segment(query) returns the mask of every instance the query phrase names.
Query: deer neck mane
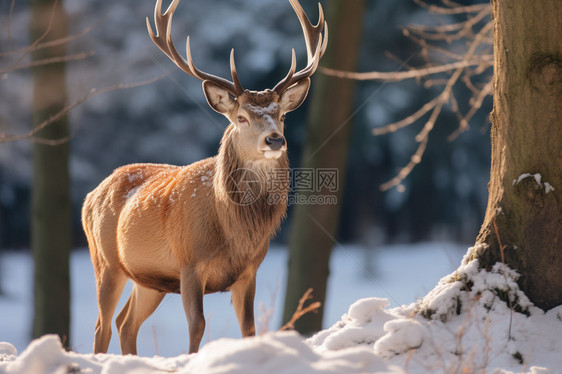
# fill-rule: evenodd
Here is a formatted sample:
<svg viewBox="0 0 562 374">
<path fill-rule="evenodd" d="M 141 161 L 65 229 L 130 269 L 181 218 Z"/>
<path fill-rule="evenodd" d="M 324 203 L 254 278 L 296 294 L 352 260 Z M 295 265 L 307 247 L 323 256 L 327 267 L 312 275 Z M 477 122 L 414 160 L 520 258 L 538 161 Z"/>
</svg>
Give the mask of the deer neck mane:
<svg viewBox="0 0 562 374">
<path fill-rule="evenodd" d="M 222 226 L 232 231 L 232 237 L 251 238 L 255 247 L 275 233 L 286 213 L 289 184 L 289 164 L 286 152 L 278 160 L 244 160 L 240 157 L 233 134 L 235 130 L 232 123 L 226 130 L 221 142 L 217 159 L 214 185 L 218 214 L 222 222 Z"/>
</svg>

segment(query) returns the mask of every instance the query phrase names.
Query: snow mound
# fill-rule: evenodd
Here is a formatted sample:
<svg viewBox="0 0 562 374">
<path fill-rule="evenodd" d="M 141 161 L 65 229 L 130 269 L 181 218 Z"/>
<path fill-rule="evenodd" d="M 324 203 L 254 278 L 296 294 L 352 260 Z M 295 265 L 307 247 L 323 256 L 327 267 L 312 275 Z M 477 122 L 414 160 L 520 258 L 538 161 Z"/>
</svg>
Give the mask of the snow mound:
<svg viewBox="0 0 562 374">
<path fill-rule="evenodd" d="M 12 344 L 5 342 L 0 342 L 0 362 L 7 361 L 13 361 L 17 355 L 17 350 Z"/>
<path fill-rule="evenodd" d="M 372 346 L 375 342 L 385 334 L 384 326 L 385 322 L 395 319 L 395 315 L 385 310 L 389 303 L 387 299 L 375 298 L 366 298 L 358 301 L 351 305 L 348 312 L 342 316 L 342 319 L 332 327 L 319 333 L 308 340 L 308 343 L 319 351 L 335 350 L 362 345 Z"/>
<path fill-rule="evenodd" d="M 126 356 L 103 354 L 94 355 L 90 354 L 82 355 L 64 351 L 58 337 L 54 335 L 47 335 L 32 342 L 22 355 L 10 361 L 0 363 L 0 373 L 12 374 L 35 373 L 55 374 L 64 373 L 143 374 L 169 372 L 180 373 L 207 373 L 211 374 L 228 373 L 260 374 L 267 373 L 363 373 L 367 372 L 404 373 L 401 369 L 388 365 L 370 349 L 362 347 L 327 352 L 320 354 L 313 351 L 296 332 L 274 332 L 258 337 L 242 339 L 220 339 L 205 345 L 197 355 L 181 355 L 174 358 Z"/>
<path fill-rule="evenodd" d="M 419 348 L 422 344 L 423 338 L 423 328 L 421 323 L 413 319 L 398 319 L 385 323 L 384 330 L 387 333 L 375 343 L 374 348 L 375 353 L 385 358 L 389 358 L 393 356 L 405 353 L 413 349 Z"/>
<path fill-rule="evenodd" d="M 327 353 L 323 355 L 315 352 L 310 348 L 296 332 L 274 332 L 260 337 L 247 339 L 222 339 L 207 344 L 202 350 L 186 367 L 186 372 L 207 373 L 316 373 L 339 373 L 344 371 L 348 373 L 358 373 L 380 371 L 400 373 L 398 369 L 390 370 L 384 362 L 369 349 L 350 349 Z"/>
<path fill-rule="evenodd" d="M 504 264 L 498 263 L 489 271 L 479 268 L 477 260 L 463 264 L 452 274 L 441 279 L 435 288 L 423 298 L 409 305 L 387 310 L 388 302 L 384 299 L 373 298 L 360 300 L 353 304 L 339 322 L 306 341 L 318 352 L 342 349 L 361 345 L 370 347 L 374 353 L 388 363 L 406 369 L 408 373 L 457 372 L 532 373 L 554 373 L 562 367 L 559 339 L 562 333 L 562 305 L 545 313 L 533 305 L 517 285 L 518 274 Z"/>
</svg>

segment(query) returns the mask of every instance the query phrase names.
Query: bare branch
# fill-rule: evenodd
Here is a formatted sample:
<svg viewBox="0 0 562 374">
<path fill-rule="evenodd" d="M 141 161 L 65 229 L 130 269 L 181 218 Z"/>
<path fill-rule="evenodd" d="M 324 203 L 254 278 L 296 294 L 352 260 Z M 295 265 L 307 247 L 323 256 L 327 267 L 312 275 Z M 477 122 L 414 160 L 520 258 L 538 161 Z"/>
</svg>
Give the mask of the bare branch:
<svg viewBox="0 0 562 374">
<path fill-rule="evenodd" d="M 92 50 L 89 52 L 83 52 L 72 55 L 60 56 L 38 60 L 33 61 L 28 63 L 18 63 L 3 69 L 0 69 L 0 74 L 3 74 L 11 72 L 22 69 L 38 66 L 51 64 L 72 61 L 81 60 L 89 57 L 95 54 Z"/>
<path fill-rule="evenodd" d="M 489 50 L 492 45 L 492 24 L 489 20 L 478 30 L 476 26 L 482 23 L 490 13 L 490 4 L 482 4 L 464 7 L 449 0 L 441 0 L 445 7 L 429 5 L 421 0 L 413 0 L 418 4 L 437 14 L 466 14 L 467 18 L 464 22 L 435 26 L 410 26 L 404 30 L 404 34 L 422 47 L 421 55 L 427 62 L 425 66 L 398 73 L 371 72 L 367 73 L 354 73 L 323 69 L 326 74 L 349 79 L 366 80 L 399 81 L 410 79 L 423 80 L 423 84 L 426 88 L 440 85 L 444 86 L 440 94 L 425 104 L 416 112 L 397 122 L 373 130 L 373 134 L 378 135 L 389 133 L 411 125 L 430 112 L 429 118 L 415 138 L 420 144 L 407 165 L 400 170 L 394 178 L 380 186 L 383 191 L 395 187 L 404 190 L 402 183 L 420 161 L 426 149 L 429 135 L 435 126 L 445 104 L 449 104 L 459 122 L 457 130 L 448 137 L 451 141 L 469 128 L 469 122 L 481 107 L 484 99 L 493 92 L 493 85 L 488 77 L 483 88 L 476 87 L 472 82 L 473 77 L 481 75 L 493 66 L 493 56 Z M 473 92 L 469 102 L 470 108 L 466 114 L 461 114 L 453 89 L 458 83 L 462 83 Z M 458 54 L 435 44 L 436 41 L 448 44 L 461 39 L 468 40 L 465 54 Z M 436 57 L 445 58 L 445 62 L 435 65 Z M 437 74 L 446 74 L 447 78 L 428 78 Z M 437 55 L 432 56 L 430 52 Z"/>
<path fill-rule="evenodd" d="M 89 33 L 104 20 L 103 19 L 95 24 L 87 27 L 83 29 L 83 30 L 76 34 L 53 40 L 41 43 L 36 43 L 23 47 L 2 52 L 0 52 L 0 57 L 2 57 L 19 53 L 23 53 L 27 54 L 34 51 L 46 48 L 57 46 L 68 43 L 77 39 Z"/>
<path fill-rule="evenodd" d="M 70 111 L 83 103 L 89 99 L 99 94 L 113 91 L 138 87 L 148 85 L 168 76 L 168 72 L 159 76 L 138 82 L 126 84 L 119 84 L 106 87 L 99 89 L 93 89 L 87 94 L 83 96 L 71 104 L 66 106 L 62 109 L 26 133 L 17 135 L 12 135 L 0 134 L 0 144 L 8 142 L 24 140 L 29 140 L 33 142 L 49 145 L 57 145 L 68 141 L 74 137 L 75 133 L 60 139 L 47 139 L 35 136 L 38 132 L 67 115 Z"/>
<path fill-rule="evenodd" d="M 465 68 L 458 68 L 450 78 L 441 94 L 437 97 L 437 101 L 433 108 L 432 114 L 420 132 L 416 137 L 416 141 L 420 142 L 420 145 L 408 164 L 391 180 L 380 186 L 381 190 L 386 190 L 390 188 L 400 186 L 402 182 L 411 172 L 420 161 L 425 151 L 429 134 L 432 130 L 444 104 L 449 101 L 452 95 L 452 90 Z M 465 55 L 465 59 L 469 60 L 472 58 L 484 35 L 486 35 L 491 31 L 492 23 L 490 22 L 484 26 L 476 36 Z"/>
<path fill-rule="evenodd" d="M 491 56 L 484 57 L 484 59 L 480 58 L 468 61 L 459 61 L 443 65 L 409 70 L 404 72 L 373 72 L 359 73 L 343 71 L 329 68 L 322 67 L 318 68 L 325 74 L 341 78 L 360 80 L 380 80 L 389 82 L 394 81 L 401 81 L 414 78 L 420 78 L 435 74 L 446 72 L 457 69 L 473 66 L 477 66 L 485 63 L 492 67 L 493 63 L 493 60 Z"/>
</svg>

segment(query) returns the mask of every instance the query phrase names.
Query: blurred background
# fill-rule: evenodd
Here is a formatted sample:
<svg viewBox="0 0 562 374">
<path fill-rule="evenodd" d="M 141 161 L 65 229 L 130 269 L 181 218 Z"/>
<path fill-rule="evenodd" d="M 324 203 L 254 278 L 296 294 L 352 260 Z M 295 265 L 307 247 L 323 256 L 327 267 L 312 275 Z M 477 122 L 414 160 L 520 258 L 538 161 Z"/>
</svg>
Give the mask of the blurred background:
<svg viewBox="0 0 562 374">
<path fill-rule="evenodd" d="M 70 35 L 77 35 L 87 28 L 92 30 L 68 44 L 68 54 L 94 52 L 93 56 L 67 63 L 67 83 L 69 103 L 90 91 L 119 83 L 135 83 L 169 73 L 166 77 L 150 85 L 95 95 L 70 112 L 71 149 L 70 162 L 72 188 L 74 246 L 86 245 L 79 218 L 83 197 L 117 167 L 127 163 L 146 162 L 185 164 L 216 154 L 222 132 L 214 122 L 227 126 L 227 120 L 207 106 L 199 81 L 180 71 L 160 52 L 147 35 L 145 17 L 152 17 L 154 2 L 125 0 L 121 2 L 73 0 L 64 3 L 68 14 Z M 347 182 L 342 205 L 339 236 L 343 242 L 398 243 L 433 240 L 472 241 L 482 220 L 487 197 L 486 184 L 489 178 L 489 138 L 487 117 L 491 103 L 476 115 L 473 126 L 453 143 L 446 139 L 459 125 L 455 114 L 445 109 L 435 127 L 422 162 L 404 182 L 405 190 L 380 191 L 379 186 L 394 176 L 409 160 L 417 145 L 414 138 L 421 127 L 410 127 L 389 135 L 373 136 L 370 130 L 398 120 L 414 112 L 439 92 L 410 81 L 401 82 L 361 82 L 357 85 L 356 106 L 362 105 L 349 125 L 353 127 L 352 144 L 349 150 Z M 178 49 L 184 53 L 185 35 L 191 35 L 194 58 L 199 67 L 217 75 L 229 76 L 228 59 L 230 48 L 235 47 L 239 74 L 244 86 L 252 90 L 271 87 L 285 75 L 290 63 L 290 50 L 295 46 L 301 67 L 305 55 L 301 29 L 287 1 L 275 0 L 183 1 L 174 18 L 173 36 Z M 401 65 L 384 53 L 391 53 L 415 66 L 419 46 L 403 35 L 400 27 L 430 22 L 436 18 L 410 0 L 366 1 L 358 71 L 396 71 Z M 19 141 L 0 144 L 0 248 L 29 248 L 29 223 L 32 167 L 30 141 Z M 30 69 L 22 69 L 0 76 L 0 134 L 23 134 L 31 128 L 32 83 Z M 309 99 L 299 110 L 290 114 L 286 122 L 291 166 L 298 167 L 306 130 L 305 121 Z M 29 6 L 26 1 L 16 1 L 11 26 L 12 46 L 28 46 Z M 10 50 L 6 32 L 10 1 L 1 0 L 2 51 Z M 313 21 L 317 15 L 316 1 L 301 1 Z M 275 241 L 286 243 L 289 218 Z"/>
<path fill-rule="evenodd" d="M 216 154 L 227 120 L 208 107 L 201 89 L 201 82 L 180 71 L 154 45 L 147 34 L 145 17 L 152 17 L 155 2 L 132 0 L 112 1 L 68 0 L 63 3 L 67 15 L 69 40 L 66 44 L 66 54 L 77 56 L 66 63 L 66 83 L 68 103 L 87 98 L 69 112 L 69 158 L 72 213 L 72 248 L 85 248 L 86 243 L 80 222 L 80 211 L 84 197 L 116 168 L 124 164 L 145 162 L 187 164 Z M 451 142 L 447 138 L 459 128 L 459 117 L 454 105 L 444 106 L 429 137 L 423 160 L 398 187 L 382 191 L 380 186 L 394 177 L 409 162 L 419 145 L 415 139 L 427 118 L 395 132 L 375 137 L 372 130 L 409 116 L 442 92 L 442 86 L 418 79 L 394 82 L 362 81 L 356 84 L 349 123 L 350 141 L 347 153 L 347 172 L 341 174 L 345 188 L 338 202 L 340 216 L 335 234 L 338 242 L 361 249 L 360 261 L 377 275 L 368 258 L 380 248 L 423 242 L 472 243 L 480 228 L 487 201 L 486 183 L 489 179 L 490 155 L 488 114 L 491 109 L 491 97 L 482 101 L 482 108 L 472 116 L 469 128 Z M 273 87 L 289 69 L 291 47 L 296 49 L 300 67 L 306 64 L 302 30 L 287 0 L 183 0 L 176 11 L 172 35 L 178 50 L 183 54 L 185 37 L 190 34 L 193 57 L 198 67 L 220 76 L 229 77 L 228 59 L 231 48 L 235 47 L 238 72 L 244 88 L 259 90 Z M 29 30 L 32 0 L 0 0 L 0 201 L 0 251 L 27 251 L 30 247 L 31 200 L 33 184 L 32 143 L 29 139 L 6 141 L 5 136 L 24 134 L 32 129 L 34 85 L 31 69 L 11 67 L 29 63 L 29 53 L 12 53 L 33 43 Z M 427 66 L 427 57 L 419 42 L 405 36 L 402 28 L 412 25 L 446 25 L 466 21 L 466 15 L 456 12 L 435 15 L 413 0 L 365 0 L 358 20 L 361 30 L 357 71 L 402 71 L 414 66 Z M 307 119 L 312 97 L 302 107 L 287 116 L 286 131 L 291 167 L 300 167 L 307 134 Z M 465 113 L 470 107 L 474 93 L 466 86 L 454 86 L 455 104 Z M 288 216 L 274 242 L 280 252 L 288 245 L 294 208 L 290 206 Z M 300 0 L 311 20 L 317 20 L 317 0 Z M 457 249 L 454 256 L 447 255 L 441 263 L 456 264 L 462 253 Z M 152 83 L 98 93 L 102 89 L 115 85 L 134 85 L 144 82 Z M 447 48 L 466 49 L 466 41 L 453 39 Z M 404 248 L 418 248 L 401 246 L 400 256 L 408 256 Z M 421 4 L 450 4 L 447 0 Z M 313 78 L 312 86 L 322 73 L 318 71 Z M 477 1 L 465 0 L 463 4 L 469 6 Z"/>
</svg>

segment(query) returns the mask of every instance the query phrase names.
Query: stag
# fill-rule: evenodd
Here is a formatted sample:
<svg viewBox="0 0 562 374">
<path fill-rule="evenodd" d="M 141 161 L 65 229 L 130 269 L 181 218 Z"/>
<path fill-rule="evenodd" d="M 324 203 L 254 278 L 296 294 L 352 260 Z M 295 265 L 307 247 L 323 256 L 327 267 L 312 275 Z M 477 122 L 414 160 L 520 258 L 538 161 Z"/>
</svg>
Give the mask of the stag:
<svg viewBox="0 0 562 374">
<path fill-rule="evenodd" d="M 172 17 L 180 0 L 173 0 L 165 12 L 161 12 L 162 2 L 157 0 L 154 14 L 156 33 L 147 18 L 148 33 L 155 44 L 184 72 L 201 80 L 204 93 L 210 107 L 225 116 L 230 122 L 223 135 L 217 155 L 186 166 L 155 164 L 132 164 L 118 168 L 86 197 L 82 211 L 82 219 L 95 272 L 99 313 L 95 328 L 94 353 L 106 352 L 111 338 L 111 321 L 127 279 L 133 280 L 132 292 L 116 320 L 122 354 L 136 354 L 136 341 L 139 327 L 155 310 L 167 293 L 180 293 L 189 327 L 189 353 L 197 352 L 204 332 L 203 295 L 211 293 L 229 291 L 243 337 L 255 335 L 253 304 L 256 284 L 256 272 L 267 252 L 270 238 L 274 235 L 286 213 L 287 183 L 271 183 L 288 174 L 287 144 L 284 135 L 284 115 L 298 108 L 306 98 L 310 84 L 310 79 L 327 47 L 327 26 L 319 3 L 319 22 L 313 26 L 297 0 L 289 0 L 302 25 L 307 51 L 307 66 L 297 72 L 294 48 L 289 73 L 272 89 L 253 91 L 243 89 L 238 78 L 232 49 L 230 60 L 232 81 L 199 70 L 194 64 L 187 36 L 186 59 L 176 50 L 171 37 Z M 281 194 L 281 199 L 268 199 L 271 193 Z M 271 192 L 271 185 L 279 186 Z"/>
</svg>

